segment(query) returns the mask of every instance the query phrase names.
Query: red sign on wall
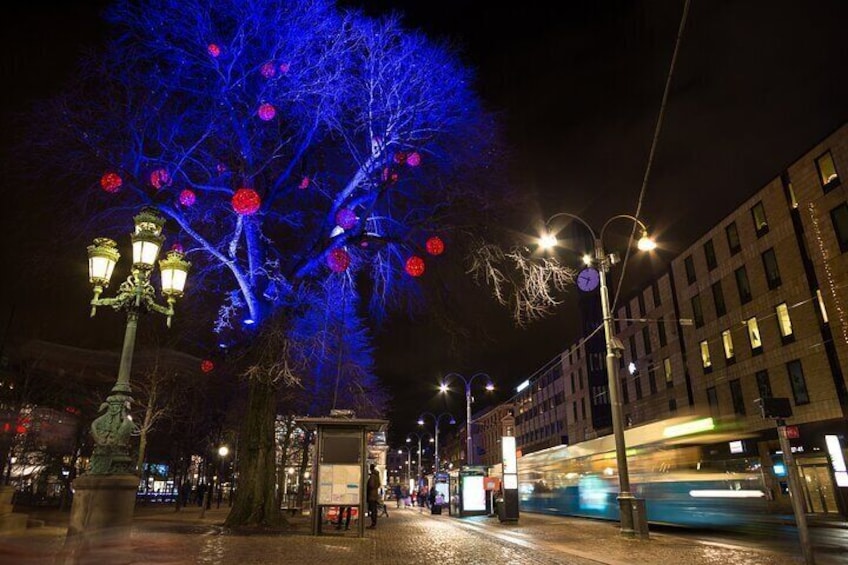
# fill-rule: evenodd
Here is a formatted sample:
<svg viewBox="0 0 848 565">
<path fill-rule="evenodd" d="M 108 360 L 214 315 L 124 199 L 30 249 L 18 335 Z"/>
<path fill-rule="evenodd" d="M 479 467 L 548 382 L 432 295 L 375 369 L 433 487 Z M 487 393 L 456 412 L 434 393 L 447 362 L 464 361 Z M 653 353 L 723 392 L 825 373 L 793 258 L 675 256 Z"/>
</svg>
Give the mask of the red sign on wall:
<svg viewBox="0 0 848 565">
<path fill-rule="evenodd" d="M 484 490 L 489 491 L 498 491 L 500 488 L 500 478 L 496 477 L 484 477 Z"/>
<path fill-rule="evenodd" d="M 800 434 L 798 426 L 793 425 L 789 426 L 786 426 L 785 430 L 786 432 L 786 437 L 790 439 L 798 439 L 800 436 Z"/>
</svg>

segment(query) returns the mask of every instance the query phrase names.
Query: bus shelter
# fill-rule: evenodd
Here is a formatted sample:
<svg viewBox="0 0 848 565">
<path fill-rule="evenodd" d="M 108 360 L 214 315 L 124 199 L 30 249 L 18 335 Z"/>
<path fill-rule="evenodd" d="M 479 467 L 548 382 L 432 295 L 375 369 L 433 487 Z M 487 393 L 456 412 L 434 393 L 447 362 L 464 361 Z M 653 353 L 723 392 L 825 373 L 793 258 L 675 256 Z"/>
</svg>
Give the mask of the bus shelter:
<svg viewBox="0 0 848 565">
<path fill-rule="evenodd" d="M 311 497 L 312 535 L 321 535 L 324 511 L 331 507 L 349 507 L 357 509 L 358 516 L 356 532 L 359 537 L 364 537 L 364 521 L 363 517 L 366 513 L 366 488 L 369 464 L 379 462 L 369 460 L 368 437 L 376 433 L 385 432 L 389 421 L 375 419 L 329 418 L 297 418 L 296 423 L 303 428 L 315 433 L 315 448 L 312 467 L 313 485 L 313 496 Z"/>
</svg>

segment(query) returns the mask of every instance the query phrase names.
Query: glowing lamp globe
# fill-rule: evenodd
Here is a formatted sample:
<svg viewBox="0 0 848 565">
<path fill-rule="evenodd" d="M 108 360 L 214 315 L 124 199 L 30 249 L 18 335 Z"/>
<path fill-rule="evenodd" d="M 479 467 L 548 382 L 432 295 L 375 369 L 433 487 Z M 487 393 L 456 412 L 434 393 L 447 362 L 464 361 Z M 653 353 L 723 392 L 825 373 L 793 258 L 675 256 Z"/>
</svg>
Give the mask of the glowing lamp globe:
<svg viewBox="0 0 848 565">
<path fill-rule="evenodd" d="M 181 250 L 172 249 L 167 255 L 165 259 L 159 261 L 162 289 L 163 296 L 170 298 L 180 298 L 183 294 L 190 263 L 184 259 L 184 255 Z"/>
<path fill-rule="evenodd" d="M 426 242 L 426 249 L 429 254 L 435 256 L 441 255 L 445 251 L 445 246 L 443 241 L 440 237 L 436 236 L 431 236 Z"/>
<path fill-rule="evenodd" d="M 421 158 L 420 154 L 416 152 L 411 152 L 408 156 L 406 160 L 407 165 L 411 167 L 418 167 L 421 163 Z"/>
<path fill-rule="evenodd" d="M 201 370 L 205 373 L 207 373 L 211 372 L 214 368 L 214 363 L 210 360 L 207 359 L 202 361 L 200 366 Z"/>
<path fill-rule="evenodd" d="M 116 242 L 108 238 L 95 238 L 93 245 L 87 247 L 89 262 L 89 277 L 91 284 L 97 287 L 108 287 L 114 268 L 120 257 Z"/>
<path fill-rule="evenodd" d="M 185 189 L 180 192 L 179 199 L 180 204 L 186 207 L 192 206 L 196 201 L 196 195 L 191 189 Z"/>
<path fill-rule="evenodd" d="M 158 190 L 162 188 L 171 184 L 170 176 L 167 170 L 163 168 L 160 168 L 155 170 L 150 173 L 150 182 L 152 186 Z"/>
<path fill-rule="evenodd" d="M 109 193 L 116 193 L 121 187 L 123 182 L 121 177 L 116 172 L 108 171 L 100 178 L 100 183 L 103 190 Z"/>
<path fill-rule="evenodd" d="M 260 105 L 257 113 L 260 119 L 264 121 L 270 121 L 275 117 L 276 113 L 276 109 L 272 104 L 268 103 L 264 103 Z"/>
<path fill-rule="evenodd" d="M 327 263 L 329 267 L 333 272 L 338 273 L 344 272 L 349 267 L 351 259 L 349 254 L 344 249 L 336 248 L 331 251 L 327 256 Z"/>
<path fill-rule="evenodd" d="M 347 208 L 340 208 L 336 214 L 335 218 L 337 225 L 345 230 L 349 230 L 355 226 L 358 219 L 355 213 L 351 210 Z"/>
<path fill-rule="evenodd" d="M 425 270 L 425 265 L 424 260 L 420 257 L 413 255 L 406 260 L 405 266 L 405 270 L 410 276 L 415 277 L 419 277 L 424 274 Z"/>
<path fill-rule="evenodd" d="M 273 78 L 276 74 L 276 68 L 274 62 L 265 62 L 261 67 L 260 71 L 263 77 L 268 79 Z"/>
<path fill-rule="evenodd" d="M 162 229 L 164 225 L 164 219 L 155 208 L 144 208 L 139 214 L 134 217 L 135 230 L 131 235 L 133 254 L 133 269 L 152 270 L 165 238 L 162 234 Z"/>
<path fill-rule="evenodd" d="M 236 191 L 231 200 L 233 209 L 237 213 L 241 215 L 250 215 L 254 214 L 259 210 L 261 203 L 260 197 L 255 190 L 248 188 L 241 188 Z"/>
<path fill-rule="evenodd" d="M 311 181 L 309 176 L 304 176 L 298 186 L 298 189 L 303 190 L 307 189 L 309 186 Z"/>
<path fill-rule="evenodd" d="M 216 58 L 221 54 L 221 50 L 219 46 L 213 43 L 207 46 L 207 51 L 210 56 L 214 58 Z"/>
</svg>

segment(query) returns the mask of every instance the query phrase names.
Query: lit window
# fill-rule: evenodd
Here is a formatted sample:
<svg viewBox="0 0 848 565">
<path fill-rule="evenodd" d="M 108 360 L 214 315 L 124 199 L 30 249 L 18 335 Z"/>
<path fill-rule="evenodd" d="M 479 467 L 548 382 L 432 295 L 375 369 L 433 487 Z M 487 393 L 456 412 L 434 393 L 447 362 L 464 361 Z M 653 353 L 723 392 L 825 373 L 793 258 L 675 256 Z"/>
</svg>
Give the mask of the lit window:
<svg viewBox="0 0 848 565">
<path fill-rule="evenodd" d="M 732 338 L 730 330 L 726 330 L 722 332 L 722 341 L 724 349 L 725 357 L 728 361 L 734 359 L 734 351 Z"/>
<path fill-rule="evenodd" d="M 817 288 L 816 296 L 822 318 L 822 322 L 825 324 L 829 324 L 829 320 L 826 308 L 821 291 Z"/>
<path fill-rule="evenodd" d="M 755 352 L 762 352 L 762 343 L 756 317 L 748 319 L 746 323 L 751 350 Z"/>
<path fill-rule="evenodd" d="M 751 212 L 757 237 L 759 237 L 769 232 L 768 222 L 762 202 L 759 202 L 751 208 Z"/>
<path fill-rule="evenodd" d="M 825 192 L 828 192 L 840 184 L 840 180 L 836 170 L 834 161 L 831 153 L 828 151 L 815 160 L 816 164 L 822 186 Z"/>
<path fill-rule="evenodd" d="M 776 308 L 776 314 L 781 336 L 785 341 L 793 336 L 793 331 L 789 311 L 786 303 L 781 303 Z"/>
<path fill-rule="evenodd" d="M 673 388 L 673 378 L 672 369 L 671 365 L 670 358 L 666 358 L 663 360 L 663 364 L 667 388 Z"/>
<path fill-rule="evenodd" d="M 708 342 L 709 341 L 705 340 L 700 342 L 700 350 L 702 362 L 703 369 L 710 369 L 712 365 L 711 361 L 709 347 Z"/>
</svg>

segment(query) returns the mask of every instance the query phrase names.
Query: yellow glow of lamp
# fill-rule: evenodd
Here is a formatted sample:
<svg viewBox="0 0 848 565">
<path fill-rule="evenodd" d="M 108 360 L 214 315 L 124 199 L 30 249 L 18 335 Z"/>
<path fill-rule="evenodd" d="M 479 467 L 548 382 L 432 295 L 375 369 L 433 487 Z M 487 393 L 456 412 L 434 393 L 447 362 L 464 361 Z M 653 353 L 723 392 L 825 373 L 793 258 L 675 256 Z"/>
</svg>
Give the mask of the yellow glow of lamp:
<svg viewBox="0 0 848 565">
<path fill-rule="evenodd" d="M 152 269 L 155 263 L 164 240 L 162 229 L 165 220 L 153 209 L 145 208 L 134 218 L 135 230 L 131 237 L 133 249 L 133 260 L 134 268 L 141 269 Z"/>
<path fill-rule="evenodd" d="M 116 242 L 108 238 L 96 238 L 93 244 L 87 247 L 89 263 L 89 277 L 92 284 L 97 287 L 108 287 L 115 266 L 120 257 Z"/>
<path fill-rule="evenodd" d="M 162 294 L 167 297 L 179 298 L 183 295 L 190 263 L 184 259 L 184 254 L 176 250 L 172 250 L 167 253 L 166 258 L 159 261 L 162 287 Z"/>
<path fill-rule="evenodd" d="M 657 245 L 653 239 L 649 237 L 647 230 L 644 230 L 640 238 L 637 243 L 637 248 L 641 251 L 651 251 L 656 249 Z"/>
<path fill-rule="evenodd" d="M 552 249 L 559 243 L 555 235 L 548 233 L 542 235 L 539 239 L 539 244 L 542 249 Z"/>
</svg>

